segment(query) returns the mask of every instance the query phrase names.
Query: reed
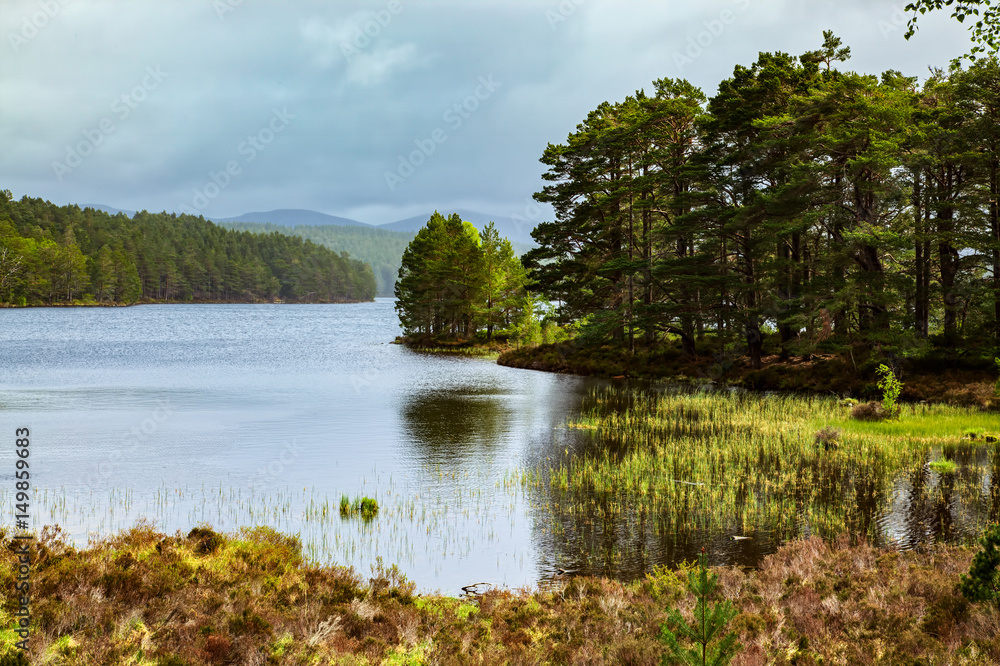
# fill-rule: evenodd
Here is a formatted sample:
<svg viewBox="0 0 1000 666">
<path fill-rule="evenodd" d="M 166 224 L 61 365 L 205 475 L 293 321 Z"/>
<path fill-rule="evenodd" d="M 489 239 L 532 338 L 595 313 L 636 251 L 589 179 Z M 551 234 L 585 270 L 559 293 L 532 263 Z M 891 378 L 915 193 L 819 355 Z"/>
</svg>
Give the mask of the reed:
<svg viewBox="0 0 1000 666">
<path fill-rule="evenodd" d="M 568 426 L 591 431 L 593 454 L 565 458 L 539 470 L 522 471 L 522 484 L 543 492 L 553 526 L 574 532 L 572 540 L 600 545 L 580 557 L 608 561 L 607 541 L 627 550 L 617 557 L 642 556 L 643 540 L 614 537 L 641 533 L 657 539 L 712 535 L 766 534 L 777 543 L 812 534 L 832 538 L 843 534 L 885 542 L 879 520 L 915 478 L 935 501 L 960 501 L 974 507 L 983 503 L 984 470 L 997 455 L 996 446 L 961 439 L 966 428 L 997 431 L 997 416 L 972 409 L 933 405 L 903 405 L 898 419 L 884 422 L 863 422 L 850 419 L 851 405 L 826 397 L 709 392 L 666 392 L 633 396 L 622 410 L 620 392 L 604 389 L 589 397 L 594 407 Z M 944 446 L 961 446 L 970 452 L 965 459 L 934 467 L 955 478 L 945 481 L 920 477 L 921 471 Z M 989 523 L 988 511 L 975 509 L 969 512 L 975 522 Z"/>
</svg>

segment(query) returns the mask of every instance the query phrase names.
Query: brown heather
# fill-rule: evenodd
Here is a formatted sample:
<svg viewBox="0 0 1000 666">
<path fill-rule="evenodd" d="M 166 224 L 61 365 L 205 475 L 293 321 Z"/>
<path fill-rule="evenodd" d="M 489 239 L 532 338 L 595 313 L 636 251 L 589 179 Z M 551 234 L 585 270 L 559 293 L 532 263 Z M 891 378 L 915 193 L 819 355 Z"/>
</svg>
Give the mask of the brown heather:
<svg viewBox="0 0 1000 666">
<path fill-rule="evenodd" d="M 39 537 L 31 598 L 36 630 L 30 642 L 32 664 L 175 666 L 209 664 L 659 664 L 663 650 L 656 638 L 667 607 L 676 604 L 689 615 L 694 601 L 683 591 L 684 574 L 661 570 L 633 583 L 591 578 L 568 578 L 536 591 L 493 591 L 475 600 L 420 594 L 393 568 L 379 567 L 367 581 L 346 567 L 313 567 L 302 559 L 298 540 L 263 527 L 217 536 L 205 528 L 169 537 L 142 524 L 81 551 L 67 545 L 58 529 L 46 529 Z M 1000 664 L 1000 612 L 994 607 L 968 605 L 955 591 L 959 574 L 968 570 L 973 549 L 941 546 L 925 552 L 891 552 L 841 542 L 831 545 L 815 537 L 787 544 L 754 571 L 718 567 L 722 591 L 740 612 L 730 625 L 744 647 L 733 664 Z M 0 550 L 0 575 L 3 579 L 2 627 L 12 627 L 14 555 L 8 539 Z M 1 650 L 12 653 L 12 634 L 5 630 Z"/>
</svg>

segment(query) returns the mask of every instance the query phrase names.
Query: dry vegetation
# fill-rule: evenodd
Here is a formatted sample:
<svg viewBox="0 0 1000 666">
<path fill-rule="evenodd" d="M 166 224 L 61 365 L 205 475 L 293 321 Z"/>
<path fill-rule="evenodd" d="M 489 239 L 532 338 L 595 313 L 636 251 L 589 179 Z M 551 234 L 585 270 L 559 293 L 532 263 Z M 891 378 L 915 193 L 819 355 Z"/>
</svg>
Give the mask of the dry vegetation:
<svg viewBox="0 0 1000 666">
<path fill-rule="evenodd" d="M 311 566 L 301 558 L 298 541 L 263 527 L 223 536 L 203 527 L 187 535 L 167 536 L 143 524 L 81 551 L 68 546 L 56 530 L 46 530 L 39 539 L 31 605 L 36 624 L 30 654 L 32 664 L 123 664 L 171 666 L 205 664 L 658 664 L 664 650 L 656 638 L 667 608 L 676 604 L 687 614 L 693 605 L 676 573 L 663 570 L 631 583 L 589 578 L 567 578 L 539 591 L 494 591 L 472 600 L 420 594 L 393 568 L 382 568 L 365 580 L 348 568 Z M 994 664 L 1000 662 L 1000 613 L 995 607 L 970 605 L 955 591 L 959 574 L 967 570 L 974 550 L 945 546 L 926 552 L 892 552 L 811 538 L 790 543 L 765 560 L 760 570 L 718 569 L 723 593 L 740 611 L 731 625 L 744 647 L 734 664 Z M 12 627 L 14 557 L 5 538 L 0 563 L 4 592 L 2 626 Z M 5 632 L 2 650 L 12 653 L 10 631 Z"/>
</svg>

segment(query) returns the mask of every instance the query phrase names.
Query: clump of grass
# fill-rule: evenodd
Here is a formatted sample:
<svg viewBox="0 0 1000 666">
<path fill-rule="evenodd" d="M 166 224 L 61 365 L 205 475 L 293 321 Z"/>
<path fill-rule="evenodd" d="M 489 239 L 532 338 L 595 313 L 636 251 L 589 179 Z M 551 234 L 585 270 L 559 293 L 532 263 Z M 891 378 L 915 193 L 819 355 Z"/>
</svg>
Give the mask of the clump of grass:
<svg viewBox="0 0 1000 666">
<path fill-rule="evenodd" d="M 347 518 L 351 517 L 356 514 L 360 516 L 363 520 L 370 521 L 378 514 L 379 508 L 377 501 L 373 498 L 367 497 L 361 497 L 355 498 L 352 503 L 346 495 L 342 495 L 340 502 L 339 509 L 341 516 Z"/>
<path fill-rule="evenodd" d="M 187 538 L 195 542 L 194 552 L 200 554 L 214 553 L 224 542 L 224 537 L 214 531 L 208 526 L 203 525 L 192 529 L 188 534 Z"/>
<path fill-rule="evenodd" d="M 842 437 L 843 433 L 841 429 L 830 426 L 826 426 L 816 432 L 814 437 L 817 447 L 821 446 L 826 450 L 836 450 Z"/>
<path fill-rule="evenodd" d="M 940 474 L 954 474 L 958 469 L 958 465 L 953 461 L 945 459 L 931 462 L 929 464 L 930 469 Z"/>
</svg>

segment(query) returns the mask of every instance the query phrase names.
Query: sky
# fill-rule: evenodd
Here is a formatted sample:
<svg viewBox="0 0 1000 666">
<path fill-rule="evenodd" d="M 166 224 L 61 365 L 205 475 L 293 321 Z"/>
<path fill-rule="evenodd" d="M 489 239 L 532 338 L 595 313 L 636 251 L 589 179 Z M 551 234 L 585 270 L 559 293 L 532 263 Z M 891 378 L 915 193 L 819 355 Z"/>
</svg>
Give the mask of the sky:
<svg viewBox="0 0 1000 666">
<path fill-rule="evenodd" d="M 944 11 L 921 17 L 918 35 L 906 42 L 904 0 L 510 0 L 418 1 L 394 0 L 172 0 L 168 2 L 103 0 L 1 0 L 0 27 L 0 188 L 62 204 L 98 203 L 124 209 L 194 213 L 216 218 L 282 208 L 305 208 L 377 225 L 433 210 L 467 209 L 534 222 L 552 217 L 530 198 L 542 186 L 540 156 L 548 143 L 561 143 L 598 104 L 619 101 L 661 78 L 686 78 L 711 96 L 737 64 L 751 65 L 760 51 L 800 54 L 819 47 L 828 28 L 852 48 L 852 59 L 840 68 L 870 73 L 893 69 L 924 78 L 931 67 L 943 67 L 972 47 L 967 31 Z"/>
</svg>

